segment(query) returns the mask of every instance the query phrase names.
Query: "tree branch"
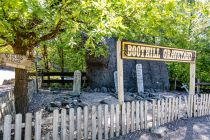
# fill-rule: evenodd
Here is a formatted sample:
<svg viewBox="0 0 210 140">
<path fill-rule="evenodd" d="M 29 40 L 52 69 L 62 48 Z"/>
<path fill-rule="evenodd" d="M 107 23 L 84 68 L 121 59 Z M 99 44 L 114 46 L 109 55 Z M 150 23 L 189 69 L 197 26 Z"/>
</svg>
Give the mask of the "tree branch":
<svg viewBox="0 0 210 140">
<path fill-rule="evenodd" d="M 61 27 L 63 21 L 61 20 L 59 20 L 58 24 L 57 24 L 55 29 L 53 30 L 51 30 L 51 32 L 45 35 L 43 35 L 42 38 L 41 36 L 37 42 L 38 43 L 42 41 L 45 41 L 50 40 L 54 38 L 59 34 Z"/>
</svg>

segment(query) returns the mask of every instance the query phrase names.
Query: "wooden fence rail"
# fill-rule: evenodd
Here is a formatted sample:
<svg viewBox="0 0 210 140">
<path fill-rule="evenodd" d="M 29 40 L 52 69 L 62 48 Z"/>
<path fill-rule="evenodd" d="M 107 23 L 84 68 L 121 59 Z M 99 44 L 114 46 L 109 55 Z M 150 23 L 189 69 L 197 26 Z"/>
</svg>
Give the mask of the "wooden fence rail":
<svg viewBox="0 0 210 140">
<path fill-rule="evenodd" d="M 60 110 L 54 110 L 52 118 L 44 119 L 43 120 L 41 112 L 36 112 L 34 118 L 31 113 L 27 113 L 25 118 L 24 124 L 20 113 L 15 116 L 15 122 L 16 123 L 12 124 L 12 115 L 7 115 L 4 120 L 4 125 L 2 129 L 3 133 L 3 140 L 10 140 L 14 138 L 15 140 L 19 140 L 23 139 L 28 140 L 34 139 L 35 140 L 40 140 L 42 139 L 47 140 L 51 139 L 56 140 L 64 140 L 68 139 L 71 140 L 90 139 L 94 140 L 99 139 L 99 140 L 112 138 L 142 129 L 154 128 L 169 122 L 175 121 L 183 117 L 197 117 L 207 115 L 209 115 L 210 111 L 210 98 L 209 94 L 203 94 L 199 97 L 198 95 L 182 96 L 157 100 L 152 100 L 152 102 L 144 101 L 136 101 L 124 103 L 123 102 L 122 106 L 112 104 L 111 106 L 105 105 L 93 106 L 89 109 L 86 105 L 84 108 L 72 108 L 68 110 L 64 109 Z"/>
</svg>

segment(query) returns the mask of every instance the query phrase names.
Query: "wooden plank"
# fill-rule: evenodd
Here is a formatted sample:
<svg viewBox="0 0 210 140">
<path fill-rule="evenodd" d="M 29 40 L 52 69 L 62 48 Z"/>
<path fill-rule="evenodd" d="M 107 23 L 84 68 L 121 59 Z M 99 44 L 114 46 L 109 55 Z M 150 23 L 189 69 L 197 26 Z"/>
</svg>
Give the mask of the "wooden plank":
<svg viewBox="0 0 210 140">
<path fill-rule="evenodd" d="M 120 111 L 119 104 L 117 104 L 116 107 L 116 136 L 118 137 L 120 133 L 120 126 L 119 122 L 121 121 L 119 121 Z"/>
<path fill-rule="evenodd" d="M 182 96 L 177 97 L 179 98 L 178 109 L 178 119 L 182 118 L 181 117 L 181 113 L 182 101 Z"/>
<path fill-rule="evenodd" d="M 4 119 L 4 123 L 3 134 L 3 140 L 11 140 L 11 133 L 12 123 L 11 125 L 12 121 L 12 116 L 10 115 L 6 115 Z"/>
<path fill-rule="evenodd" d="M 15 140 L 21 140 L 22 128 L 22 114 L 17 114 L 15 117 Z"/>
<path fill-rule="evenodd" d="M 135 116 L 136 114 L 135 118 L 136 122 L 135 121 L 136 127 L 135 129 L 138 130 L 140 130 L 140 123 L 139 125 L 140 121 L 140 117 L 139 114 L 140 116 L 139 108 L 140 110 L 139 101 L 136 101 L 136 112 Z"/>
<path fill-rule="evenodd" d="M 53 140 L 58 140 L 58 122 L 59 116 L 59 112 L 57 109 L 53 111 Z"/>
<path fill-rule="evenodd" d="M 167 97 L 165 100 L 165 106 L 164 119 L 164 123 L 167 123 L 168 119 L 169 105 L 169 99 Z"/>
<path fill-rule="evenodd" d="M 62 109 L 61 112 L 61 140 L 66 140 L 66 133 L 67 135 L 66 128 L 66 109 Z"/>
<path fill-rule="evenodd" d="M 96 107 L 94 106 L 92 106 L 91 118 L 92 120 L 91 119 L 92 125 L 92 140 L 96 140 Z"/>
<path fill-rule="evenodd" d="M 196 105 L 197 101 L 197 95 L 194 95 L 193 98 L 194 98 L 193 101 L 194 99 L 193 106 L 193 117 L 196 117 L 197 115 L 197 111 L 196 113 L 197 109 L 197 103 Z"/>
<path fill-rule="evenodd" d="M 122 105 L 122 118 L 121 116 L 122 124 L 122 135 L 125 135 L 126 129 L 125 121 L 126 117 L 126 112 L 125 107 L 126 109 L 125 105 L 126 106 L 124 102 Z"/>
<path fill-rule="evenodd" d="M 168 113 L 169 111 L 168 116 L 168 122 L 172 121 L 171 120 L 171 111 L 172 113 L 171 109 L 172 105 L 171 98 L 169 98 L 169 109 Z"/>
<path fill-rule="evenodd" d="M 198 98 L 198 116 L 201 116 L 201 105 L 202 101 L 201 97 L 202 95 Z"/>
<path fill-rule="evenodd" d="M 186 109 L 187 117 L 189 117 L 189 108 L 188 101 L 186 96 L 184 96 L 185 107 Z"/>
<path fill-rule="evenodd" d="M 69 113 L 69 140 L 73 140 L 74 138 L 75 125 L 74 124 L 74 109 L 72 108 L 70 108 Z"/>
<path fill-rule="evenodd" d="M 11 67 L 23 69 L 29 69 L 33 64 L 34 63 L 30 60 L 29 60 L 27 56 L 18 54 L 9 54 L 5 53 L 7 54 L 0 53 L 0 65 Z"/>
<path fill-rule="evenodd" d="M 207 113 L 208 116 L 210 112 L 210 94 L 208 94 L 208 98 L 207 109 L 208 112 Z"/>
<path fill-rule="evenodd" d="M 114 136 L 114 118 L 115 114 L 114 109 L 114 104 L 111 105 L 110 118 L 110 138 L 113 138 Z"/>
<path fill-rule="evenodd" d="M 161 113 L 160 108 L 160 100 L 158 100 L 157 105 L 157 126 L 161 125 L 160 124 L 160 111 Z"/>
<path fill-rule="evenodd" d="M 98 107 L 98 140 L 102 140 L 102 119 L 103 121 L 102 116 L 102 108 L 100 104 Z M 87 139 L 86 137 L 85 139 Z"/>
<path fill-rule="evenodd" d="M 155 128 L 156 124 L 156 115 L 155 117 L 156 111 L 155 113 L 156 109 L 156 104 L 155 100 L 152 100 L 152 127 Z"/>
<path fill-rule="evenodd" d="M 204 97 L 202 93 L 201 96 L 201 111 L 200 116 L 203 116 L 203 105 Z"/>
<path fill-rule="evenodd" d="M 196 66 L 195 62 L 191 62 L 193 63 L 190 63 L 190 79 L 189 90 L 189 94 L 190 94 L 194 95 L 195 93 L 195 79 L 196 71 L 195 73 L 196 67 Z"/>
<path fill-rule="evenodd" d="M 32 113 L 28 113 L 27 112 L 26 117 L 25 126 L 26 124 L 25 129 L 25 140 L 31 140 L 32 138 Z"/>
<path fill-rule="evenodd" d="M 132 101 L 131 106 L 131 132 L 134 132 L 135 122 L 134 116 L 135 108 L 135 103 L 136 102 Z"/>
<path fill-rule="evenodd" d="M 77 109 L 77 123 L 76 121 L 77 127 L 77 140 L 81 140 L 81 109 L 79 106 Z"/>
<path fill-rule="evenodd" d="M 108 113 L 109 113 L 108 110 L 108 105 L 105 105 L 104 119 L 104 125 L 105 129 L 104 136 L 105 134 L 105 139 L 108 139 L 108 130 L 109 132 L 108 125 L 108 116 L 109 118 Z"/>
<path fill-rule="evenodd" d="M 144 127 L 144 109 L 143 104 L 144 106 L 143 101 L 140 101 L 140 128 L 143 129 Z"/>
<path fill-rule="evenodd" d="M 177 96 L 175 99 L 175 120 L 179 119 L 178 118 L 178 104 L 179 100 Z"/>
<path fill-rule="evenodd" d="M 147 128 L 147 114 L 148 116 L 147 112 L 148 114 L 147 109 L 147 101 L 144 101 L 144 126 L 146 130 Z"/>
<path fill-rule="evenodd" d="M 209 98 L 208 100 L 208 94 L 206 94 L 206 98 L 205 107 L 205 115 L 209 114 L 208 113 L 208 102 Z"/>
<path fill-rule="evenodd" d="M 174 121 L 175 109 L 175 98 L 173 96 L 172 101 L 172 111 L 171 115 L 172 121 Z"/>
<path fill-rule="evenodd" d="M 84 139 L 88 139 L 88 108 L 86 105 L 84 108 L 84 119 L 83 117 L 84 121 Z"/>
<path fill-rule="evenodd" d="M 41 140 L 41 125 L 42 113 L 40 112 L 36 112 L 35 115 L 35 140 Z"/>
<path fill-rule="evenodd" d="M 121 42 L 119 39 L 117 42 L 117 47 L 116 45 L 117 51 L 117 73 L 118 89 L 118 99 L 120 106 L 124 101 L 124 84 L 123 80 L 124 82 L 123 77 L 123 61 L 121 57 L 121 50 L 122 52 L 121 47 Z"/>
<path fill-rule="evenodd" d="M 190 116 L 192 117 L 193 111 L 193 95 L 190 95 L 190 112 L 191 112 Z"/>
<path fill-rule="evenodd" d="M 126 133 L 129 133 L 130 131 L 130 102 L 127 102 L 126 105 Z"/>
<path fill-rule="evenodd" d="M 164 124 L 164 99 L 162 99 L 161 102 L 161 122 L 160 120 L 161 124 Z"/>
</svg>

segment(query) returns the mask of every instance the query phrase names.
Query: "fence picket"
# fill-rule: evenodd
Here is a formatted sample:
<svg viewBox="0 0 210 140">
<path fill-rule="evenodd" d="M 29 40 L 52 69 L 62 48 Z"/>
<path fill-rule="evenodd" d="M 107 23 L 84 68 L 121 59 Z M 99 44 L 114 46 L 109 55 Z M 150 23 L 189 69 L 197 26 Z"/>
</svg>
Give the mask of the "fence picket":
<svg viewBox="0 0 210 140">
<path fill-rule="evenodd" d="M 25 140 L 31 140 L 32 138 L 32 134 L 31 136 L 32 132 L 32 113 L 28 113 L 26 114 L 26 118 L 25 125 L 26 123 L 25 130 Z"/>
<path fill-rule="evenodd" d="M 136 102 L 132 101 L 131 106 L 131 132 L 134 132 L 135 122 L 134 118 L 135 108 L 135 103 Z"/>
<path fill-rule="evenodd" d="M 130 129 L 130 102 L 127 102 L 126 105 L 126 133 L 129 133 Z"/>
<path fill-rule="evenodd" d="M 168 122 L 168 118 L 169 108 L 169 98 L 166 98 L 165 101 L 165 119 L 164 123 L 167 123 Z"/>
<path fill-rule="evenodd" d="M 110 116 L 110 138 L 113 138 L 114 136 L 114 119 L 115 113 L 114 108 L 114 104 L 111 105 Z"/>
<path fill-rule="evenodd" d="M 102 108 L 100 104 L 98 107 L 98 140 L 102 140 Z"/>
<path fill-rule="evenodd" d="M 136 123 L 135 121 L 136 126 L 135 129 L 138 130 L 140 130 L 140 125 L 139 124 L 140 120 L 139 116 L 140 118 L 139 114 L 140 116 L 139 111 L 139 101 L 136 101 L 136 111 L 135 116 L 136 114 L 135 119 Z"/>
<path fill-rule="evenodd" d="M 144 126 L 146 130 L 147 128 L 147 114 L 148 116 L 147 111 L 147 101 L 148 100 L 144 101 Z"/>
<path fill-rule="evenodd" d="M 144 109 L 143 104 L 144 106 L 143 101 L 140 101 L 140 128 L 143 129 L 144 127 Z"/>
<path fill-rule="evenodd" d="M 76 122 L 77 126 L 77 140 L 81 140 L 81 109 L 79 106 L 77 109 L 77 124 Z"/>
<path fill-rule="evenodd" d="M 57 109 L 53 111 L 53 140 L 58 140 L 58 125 L 59 113 Z"/>
<path fill-rule="evenodd" d="M 22 114 L 17 114 L 15 117 L 15 140 L 21 140 L 22 128 Z"/>
<path fill-rule="evenodd" d="M 66 109 L 62 109 L 61 112 L 61 140 L 66 140 Z"/>
<path fill-rule="evenodd" d="M 208 110 L 207 108 L 207 113 L 209 116 L 210 106 L 210 94 L 208 94 L 208 101 L 207 106 Z"/>
<path fill-rule="evenodd" d="M 160 124 L 160 112 L 161 114 L 160 107 L 160 100 L 158 100 L 157 105 L 157 126 L 161 125 Z"/>
<path fill-rule="evenodd" d="M 156 104 L 155 100 L 152 100 L 152 126 L 154 129 L 156 121 L 155 115 L 156 105 Z"/>
<path fill-rule="evenodd" d="M 84 108 L 84 119 L 83 117 L 84 121 L 84 139 L 87 140 L 88 138 L 88 108 L 86 105 Z"/>
<path fill-rule="evenodd" d="M 120 111 L 119 104 L 117 104 L 116 107 L 116 135 L 118 138 L 120 131 L 120 126 L 119 121 Z"/>
<path fill-rule="evenodd" d="M 161 118 L 160 123 L 163 124 L 164 124 L 164 99 L 162 99 L 161 102 Z"/>
<path fill-rule="evenodd" d="M 11 125 L 12 121 L 12 116 L 10 115 L 6 115 L 4 121 L 4 127 L 3 136 L 3 140 L 11 140 L 11 129 L 12 123 Z"/>
<path fill-rule="evenodd" d="M 35 115 L 35 140 L 40 140 L 41 138 L 41 125 L 42 113 L 40 112 L 36 112 Z"/>
<path fill-rule="evenodd" d="M 69 138 L 70 140 L 74 140 L 74 133 L 75 129 L 74 118 L 74 109 L 72 108 L 70 108 L 69 113 Z"/>
<path fill-rule="evenodd" d="M 108 127 L 108 105 L 105 105 L 105 109 L 104 118 L 104 125 L 105 129 L 104 136 L 105 134 L 105 139 L 108 139 L 108 130 L 109 132 Z"/>
<path fill-rule="evenodd" d="M 122 122 L 122 135 L 124 135 L 126 130 L 126 127 L 125 122 L 126 116 L 125 103 L 123 103 L 122 106 L 122 114 L 121 118 Z"/>
<path fill-rule="evenodd" d="M 193 117 L 196 117 L 197 115 L 196 111 L 197 109 L 197 97 L 196 99 L 197 95 L 194 95 L 193 98 L 194 102 L 193 103 L 193 110 L 194 108 L 193 113 Z"/>
<path fill-rule="evenodd" d="M 92 121 L 92 140 L 96 140 L 96 107 L 94 106 L 92 106 L 92 113 L 91 111 L 92 115 L 91 114 Z"/>
<path fill-rule="evenodd" d="M 201 94 L 200 101 L 200 116 L 202 116 L 203 112 L 203 94 Z"/>
</svg>

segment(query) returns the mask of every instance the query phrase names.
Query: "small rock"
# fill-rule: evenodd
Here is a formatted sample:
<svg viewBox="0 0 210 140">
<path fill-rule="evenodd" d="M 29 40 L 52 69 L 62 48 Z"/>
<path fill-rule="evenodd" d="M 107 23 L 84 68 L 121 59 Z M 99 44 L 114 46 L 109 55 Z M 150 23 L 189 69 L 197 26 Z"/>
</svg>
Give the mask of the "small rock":
<svg viewBox="0 0 210 140">
<path fill-rule="evenodd" d="M 155 134 L 156 135 L 160 138 L 164 137 L 167 133 L 168 129 L 165 127 L 157 127 L 159 128 L 155 128 L 151 129 L 151 133 Z"/>
<path fill-rule="evenodd" d="M 102 87 L 101 90 L 101 92 L 106 93 L 108 91 L 106 87 Z"/>
<path fill-rule="evenodd" d="M 50 102 L 50 106 L 53 107 L 61 107 L 61 105 L 62 105 L 60 101 L 53 101 L 55 102 Z"/>
</svg>

